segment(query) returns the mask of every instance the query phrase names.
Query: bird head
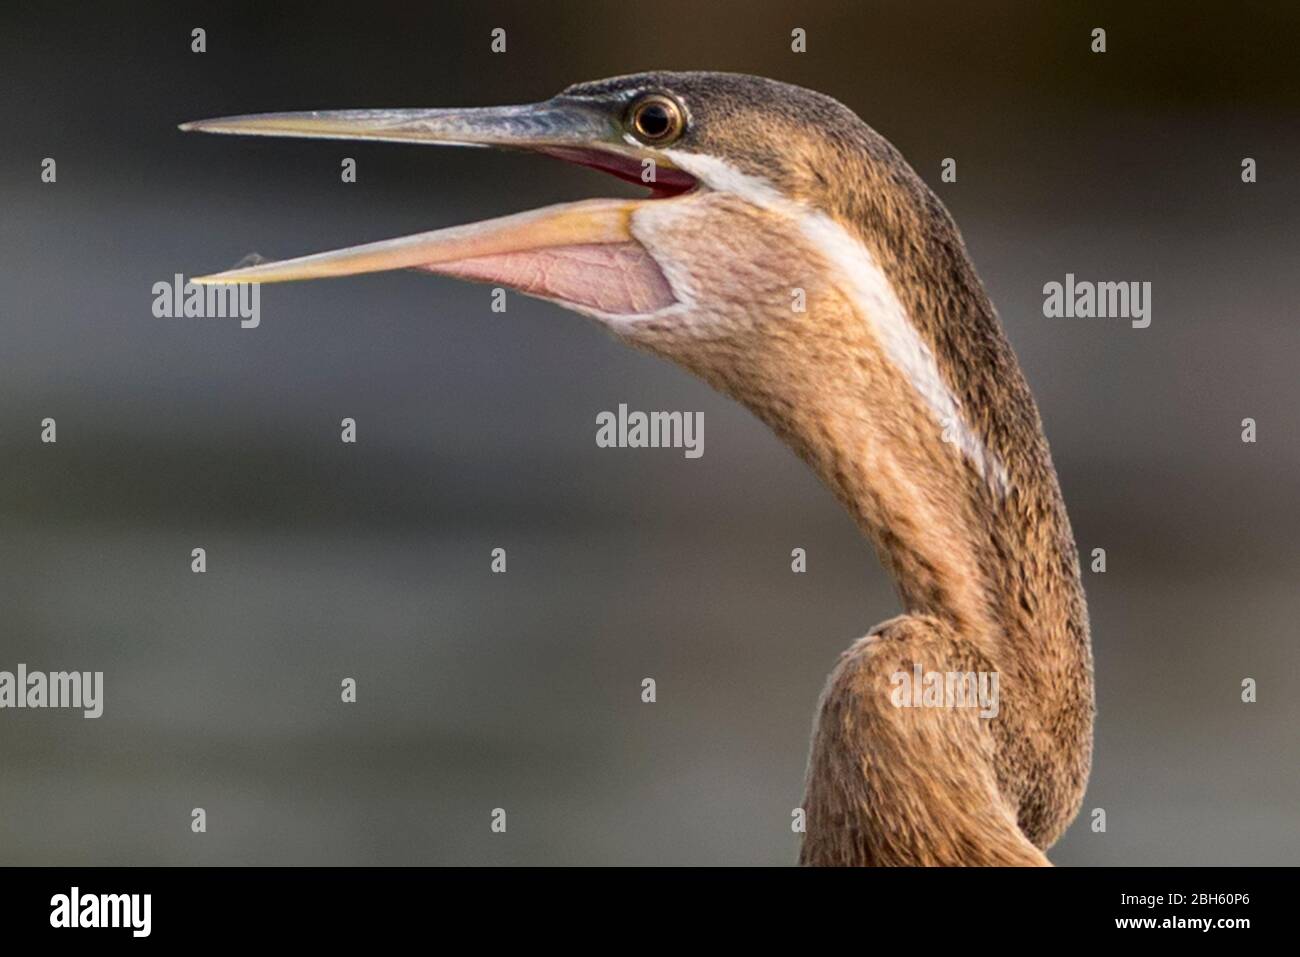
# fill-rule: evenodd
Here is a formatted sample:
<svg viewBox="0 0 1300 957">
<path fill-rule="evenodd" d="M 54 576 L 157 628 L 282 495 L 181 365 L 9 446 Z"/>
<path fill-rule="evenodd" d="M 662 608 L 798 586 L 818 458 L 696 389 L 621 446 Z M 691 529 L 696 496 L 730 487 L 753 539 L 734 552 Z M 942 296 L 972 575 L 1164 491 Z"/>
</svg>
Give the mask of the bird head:
<svg viewBox="0 0 1300 957">
<path fill-rule="evenodd" d="M 737 74 L 657 72 L 578 84 L 539 104 L 483 108 L 346 110 L 247 115 L 191 122 L 181 129 L 218 133 L 486 147 L 540 152 L 647 186 L 645 197 L 579 200 L 465 225 L 199 277 L 201 283 L 279 282 L 409 268 L 516 289 L 594 318 L 627 342 L 669 358 L 753 409 L 808 459 L 826 442 L 825 421 L 859 422 L 868 408 L 883 439 L 928 448 L 931 459 L 966 458 L 985 479 L 998 474 L 984 456 L 982 429 L 962 409 L 971 400 L 986 408 L 1010 375 L 997 322 L 948 212 L 891 145 L 843 105 L 828 96 L 772 80 Z M 823 475 L 837 467 L 824 455 Z"/>
<path fill-rule="evenodd" d="M 560 304 L 602 322 L 619 335 L 666 347 L 675 342 L 723 338 L 751 329 L 766 315 L 797 317 L 801 302 L 834 281 L 837 232 L 827 224 L 860 224 L 879 195 L 871 184 L 887 182 L 892 149 L 843 105 L 821 94 L 763 78 L 720 73 L 646 73 L 574 85 L 549 100 L 530 105 L 460 109 L 389 109 L 257 114 L 187 122 L 181 129 L 216 133 L 487 147 L 533 151 L 597 169 L 649 188 L 645 198 L 588 199 L 471 224 L 199 277 L 205 283 L 276 282 L 411 268 L 504 286 Z"/>
</svg>

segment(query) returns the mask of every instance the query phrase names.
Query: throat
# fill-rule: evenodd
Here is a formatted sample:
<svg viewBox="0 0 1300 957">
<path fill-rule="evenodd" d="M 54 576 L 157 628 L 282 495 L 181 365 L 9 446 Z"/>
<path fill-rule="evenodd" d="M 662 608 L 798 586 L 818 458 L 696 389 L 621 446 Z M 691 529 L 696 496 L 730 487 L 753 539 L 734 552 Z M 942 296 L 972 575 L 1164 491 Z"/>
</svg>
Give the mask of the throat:
<svg viewBox="0 0 1300 957">
<path fill-rule="evenodd" d="M 952 423 L 940 420 L 932 405 L 847 306 L 840 317 L 825 298 L 814 322 L 826 336 L 795 351 L 779 326 L 763 324 L 749 332 L 773 341 L 694 343 L 684 365 L 746 405 L 811 466 L 870 539 L 893 582 L 905 612 L 939 617 L 991 655 L 1009 641 L 1027 654 L 1060 640 L 1082 608 L 1073 542 L 1046 447 L 1026 389 L 1021 402 L 976 409 L 965 394 L 959 400 L 967 421 L 991 422 L 1004 414 L 1026 418 L 996 427 L 997 443 L 969 429 L 966 443 L 954 441 Z M 968 447 L 971 435 L 981 442 L 977 456 Z"/>
<path fill-rule="evenodd" d="M 903 236 L 944 238 L 924 255 L 883 246 L 869 248 L 839 223 L 821 214 L 743 201 L 721 190 L 681 206 L 654 203 L 637 215 L 637 234 L 661 262 L 672 262 L 692 296 L 682 313 L 620 330 L 630 341 L 667 357 L 747 406 L 812 467 L 874 543 L 907 612 L 939 617 L 986 649 L 1011 645 L 1031 670 L 1036 652 L 1047 675 L 1062 654 L 1086 664 L 1087 632 L 1073 541 L 1032 396 L 955 232 L 944 234 L 945 218 L 899 232 Z M 701 237 L 717 235 L 725 222 L 730 269 L 694 268 L 717 260 Z M 791 310 L 791 290 L 802 293 L 805 312 Z M 674 261 L 672 249 L 690 253 Z"/>
<path fill-rule="evenodd" d="M 1004 485 L 990 481 L 961 449 L 946 443 L 921 407 L 906 416 L 860 405 L 856 416 L 846 408 L 830 408 L 820 413 L 811 440 L 803 440 L 803 453 L 873 544 L 884 568 L 890 574 L 905 613 L 938 617 L 989 651 L 1005 629 L 1004 611 L 1012 597 L 1004 593 L 1003 577 L 990 573 L 1008 558 L 1001 546 L 1006 531 L 1001 520 Z"/>
</svg>

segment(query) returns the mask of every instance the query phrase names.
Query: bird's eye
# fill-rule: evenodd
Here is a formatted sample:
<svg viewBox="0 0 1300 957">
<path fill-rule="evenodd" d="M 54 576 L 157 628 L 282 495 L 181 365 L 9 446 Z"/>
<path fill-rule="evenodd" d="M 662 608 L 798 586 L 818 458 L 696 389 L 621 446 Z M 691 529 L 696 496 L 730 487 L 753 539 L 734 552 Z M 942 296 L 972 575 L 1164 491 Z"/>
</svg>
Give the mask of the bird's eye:
<svg viewBox="0 0 1300 957">
<path fill-rule="evenodd" d="M 643 98 L 634 105 L 630 113 L 630 124 L 635 135 L 645 143 L 663 144 L 675 140 L 682 132 L 684 125 L 684 119 L 681 107 L 673 100 L 661 95 L 651 95 Z"/>
</svg>

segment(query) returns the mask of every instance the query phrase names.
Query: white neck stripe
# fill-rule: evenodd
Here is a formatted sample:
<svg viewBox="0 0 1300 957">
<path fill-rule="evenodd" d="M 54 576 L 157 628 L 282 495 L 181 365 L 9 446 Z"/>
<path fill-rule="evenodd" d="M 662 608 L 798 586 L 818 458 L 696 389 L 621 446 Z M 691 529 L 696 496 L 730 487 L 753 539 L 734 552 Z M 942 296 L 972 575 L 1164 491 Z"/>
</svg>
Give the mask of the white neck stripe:
<svg viewBox="0 0 1300 957">
<path fill-rule="evenodd" d="M 851 296 L 893 364 L 901 370 L 934 413 L 944 430 L 944 440 L 954 442 L 997 491 L 1004 493 L 1009 481 L 1003 465 L 970 427 L 961 412 L 960 404 L 941 376 L 934 354 L 920 335 L 869 249 L 830 216 L 787 199 L 767 181 L 744 173 L 719 158 L 703 154 L 665 150 L 672 162 L 697 178 L 712 190 L 732 193 L 757 206 L 777 212 L 796 221 L 807 239 L 849 280 Z"/>
</svg>

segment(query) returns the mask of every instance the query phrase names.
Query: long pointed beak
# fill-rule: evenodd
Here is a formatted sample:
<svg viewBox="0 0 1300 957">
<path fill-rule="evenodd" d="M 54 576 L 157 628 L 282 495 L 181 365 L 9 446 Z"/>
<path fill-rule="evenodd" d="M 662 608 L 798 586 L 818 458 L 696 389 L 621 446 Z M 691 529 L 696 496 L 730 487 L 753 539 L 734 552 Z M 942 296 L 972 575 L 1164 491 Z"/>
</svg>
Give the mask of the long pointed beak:
<svg viewBox="0 0 1300 957">
<path fill-rule="evenodd" d="M 676 301 L 657 263 L 632 235 L 632 218 L 644 199 L 597 199 L 557 205 L 491 220 L 198 277 L 194 282 L 217 284 L 313 279 L 410 268 L 505 285 L 585 311 L 609 315 L 653 312 Z M 597 167 L 625 178 L 635 178 L 640 164 L 639 151 L 623 142 L 618 123 L 596 105 L 559 98 L 535 105 L 468 109 L 360 110 L 264 114 L 221 118 L 182 124 L 181 130 L 236 134 L 358 140 L 376 140 L 532 150 Z M 660 193 L 680 191 L 694 182 L 679 171 L 670 172 L 680 178 Z"/>
</svg>

